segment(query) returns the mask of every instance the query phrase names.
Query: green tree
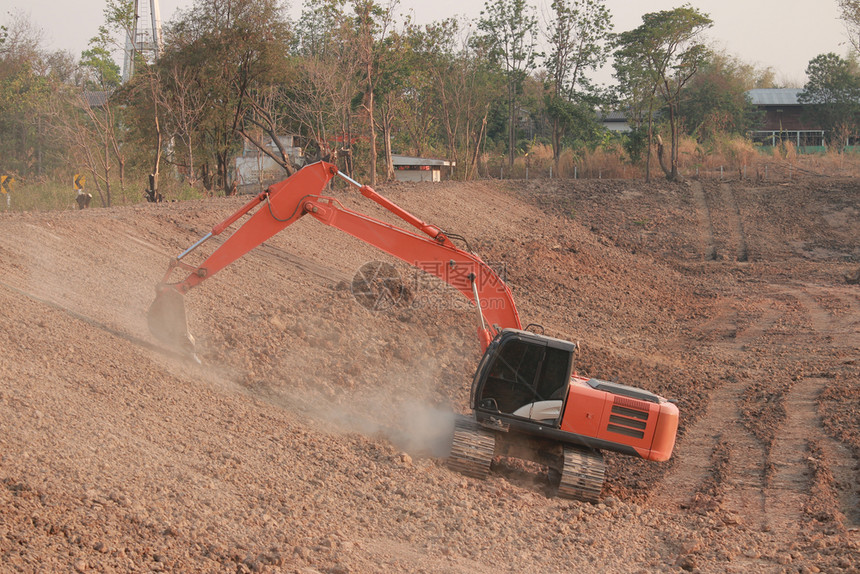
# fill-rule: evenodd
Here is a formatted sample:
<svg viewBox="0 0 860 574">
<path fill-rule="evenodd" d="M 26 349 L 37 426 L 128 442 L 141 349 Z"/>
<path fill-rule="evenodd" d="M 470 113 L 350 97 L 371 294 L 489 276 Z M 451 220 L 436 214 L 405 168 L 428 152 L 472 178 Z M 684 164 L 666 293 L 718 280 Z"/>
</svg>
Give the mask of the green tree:
<svg viewBox="0 0 860 574">
<path fill-rule="evenodd" d="M 614 75 L 618 83 L 616 90 L 616 100 L 625 109 L 628 121 L 632 129 L 631 133 L 625 141 L 625 147 L 632 160 L 637 163 L 641 160 L 641 156 L 645 154 L 645 182 L 651 181 L 651 150 L 654 132 L 654 113 L 656 105 L 657 83 L 653 74 L 648 68 L 644 53 L 631 45 L 615 52 Z"/>
<path fill-rule="evenodd" d="M 552 123 L 552 142 L 554 161 L 557 168 L 560 157 L 563 139 L 567 131 L 580 122 L 582 104 L 588 101 L 581 92 L 587 94 L 592 91 L 585 72 L 599 68 L 605 63 L 610 48 L 603 41 L 612 28 L 611 15 L 602 0 L 553 0 L 551 6 L 553 17 L 547 37 L 551 49 L 545 63 L 548 72 L 546 102 L 546 108 Z"/>
<path fill-rule="evenodd" d="M 662 141 L 658 138 L 658 157 L 661 167 L 670 181 L 680 179 L 678 168 L 678 145 L 680 130 L 680 111 L 684 87 L 696 74 L 710 52 L 699 40 L 701 33 L 712 26 L 712 19 L 688 4 L 669 11 L 649 13 L 642 16 L 643 24 L 636 29 L 622 33 L 616 37 L 616 70 L 621 69 L 623 76 L 637 77 L 636 83 L 643 84 L 644 92 L 648 92 L 648 83 L 660 97 L 667 112 L 671 144 L 669 165 L 665 165 Z M 632 72 L 636 65 L 642 66 L 642 73 Z"/>
<path fill-rule="evenodd" d="M 760 116 L 749 101 L 747 92 L 767 81 L 768 71 L 760 71 L 753 66 L 723 53 L 714 53 L 702 66 L 698 74 L 688 83 L 683 95 L 684 101 L 683 118 L 686 125 L 686 133 L 700 141 L 710 141 L 720 134 L 732 134 L 743 135 L 757 124 Z"/>
<path fill-rule="evenodd" d="M 201 155 L 207 158 L 202 165 L 202 178 L 207 189 L 219 187 L 229 194 L 231 187 L 230 164 L 242 141 L 241 130 L 253 92 L 269 85 L 272 75 L 289 53 L 290 33 L 283 6 L 276 0 L 196 0 L 192 8 L 179 13 L 177 20 L 166 30 L 164 52 L 158 64 L 161 69 L 170 70 L 173 66 L 195 68 L 199 78 L 192 85 L 203 92 L 198 99 L 209 103 L 197 126 L 197 133 L 194 137 L 201 149 Z"/>
<path fill-rule="evenodd" d="M 485 47 L 487 54 L 493 63 L 500 66 L 506 78 L 507 97 L 508 145 L 508 165 L 513 166 L 516 148 L 518 120 L 520 114 L 519 101 L 525 79 L 529 72 L 534 69 L 537 55 L 536 48 L 537 20 L 533 10 L 524 0 L 488 0 L 476 27 L 484 34 L 477 40 Z"/>
<path fill-rule="evenodd" d="M 3 158 L 3 169 L 23 177 L 44 175 L 62 167 L 63 155 L 62 143 L 52 136 L 49 129 L 53 100 L 62 97 L 68 87 L 63 81 L 73 81 L 76 76 L 77 67 L 71 54 L 61 52 L 47 53 L 42 50 L 42 31 L 23 13 L 15 12 L 7 15 L 7 20 L 0 27 L 0 132 L 3 136 L 0 140 L 0 154 Z"/>
<path fill-rule="evenodd" d="M 450 48 L 459 32 L 456 20 L 450 19 L 424 26 L 407 23 L 404 33 L 406 43 L 408 47 L 409 85 L 407 89 L 402 90 L 400 105 L 400 122 L 402 127 L 398 140 L 399 147 L 407 153 L 419 156 L 432 152 L 440 147 L 442 126 L 443 110 L 441 94 L 446 94 L 448 90 L 447 86 L 438 86 L 437 82 L 444 80 L 454 60 L 453 52 Z M 454 158 L 454 146 L 446 146 L 445 152 L 450 160 Z"/>
<path fill-rule="evenodd" d="M 320 56 L 332 51 L 337 51 L 336 47 L 340 40 L 339 31 L 346 18 L 345 11 L 347 0 L 304 0 L 300 19 L 294 25 L 295 31 L 293 47 L 294 53 L 302 57 L 309 57 Z"/>
<path fill-rule="evenodd" d="M 112 57 L 106 28 L 102 27 L 98 35 L 90 40 L 88 49 L 82 52 L 81 56 L 80 65 L 86 72 L 84 79 L 86 89 L 108 91 L 113 91 L 121 85 L 121 70 Z"/>
<path fill-rule="evenodd" d="M 847 138 L 856 132 L 860 110 L 860 77 L 858 77 L 858 63 L 854 60 L 846 60 L 833 53 L 818 55 L 810 61 L 806 71 L 808 80 L 798 97 L 799 102 L 808 105 L 807 113 L 816 123 L 829 132 L 829 141 L 842 149 L 847 143 Z"/>
<path fill-rule="evenodd" d="M 376 85 L 377 99 L 379 103 L 378 126 L 382 134 L 386 176 L 386 181 L 392 181 L 395 177 L 393 158 L 392 138 L 399 118 L 405 115 L 403 103 L 405 92 L 412 89 L 412 80 L 415 68 L 419 63 L 415 58 L 408 33 L 400 33 L 395 31 L 384 38 L 379 47 L 379 66 Z"/>
</svg>

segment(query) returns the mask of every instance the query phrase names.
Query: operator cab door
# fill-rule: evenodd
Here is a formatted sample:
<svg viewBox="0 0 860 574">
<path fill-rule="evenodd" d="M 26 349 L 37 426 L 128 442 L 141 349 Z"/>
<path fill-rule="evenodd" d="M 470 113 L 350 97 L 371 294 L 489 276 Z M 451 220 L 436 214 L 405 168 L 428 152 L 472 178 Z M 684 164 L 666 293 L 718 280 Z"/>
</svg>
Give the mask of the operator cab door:
<svg viewBox="0 0 860 574">
<path fill-rule="evenodd" d="M 476 373 L 473 385 L 473 408 L 482 412 L 503 414 L 532 420 L 548 426 L 559 426 L 569 385 L 574 344 L 520 330 L 506 329 L 488 347 Z"/>
</svg>

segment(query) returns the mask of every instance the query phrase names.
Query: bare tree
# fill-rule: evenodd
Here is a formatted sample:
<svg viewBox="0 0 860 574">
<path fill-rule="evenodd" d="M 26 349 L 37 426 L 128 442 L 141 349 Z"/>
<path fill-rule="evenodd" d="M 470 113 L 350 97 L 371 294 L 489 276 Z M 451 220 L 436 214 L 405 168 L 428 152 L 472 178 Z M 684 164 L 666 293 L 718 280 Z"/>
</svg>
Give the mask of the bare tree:
<svg viewBox="0 0 860 574">
<path fill-rule="evenodd" d="M 208 93 L 195 88 L 200 82 L 193 67 L 180 65 L 173 63 L 168 70 L 168 88 L 159 92 L 159 103 L 163 107 L 173 126 L 173 134 L 182 142 L 187 158 L 186 162 L 187 178 L 190 185 L 194 187 L 198 181 L 195 169 L 194 152 L 196 127 L 203 114 L 209 99 Z"/>
<path fill-rule="evenodd" d="M 300 62 L 290 93 L 283 96 L 290 99 L 283 103 L 290 117 L 302 130 L 310 144 L 316 148 L 322 157 L 336 151 L 348 158 L 351 135 L 350 131 L 350 102 L 357 89 L 357 61 L 340 55 L 347 50 L 336 49 L 335 51 L 307 58 Z M 342 150 L 333 150 L 331 144 L 340 139 Z"/>
<path fill-rule="evenodd" d="M 847 29 L 849 41 L 854 50 L 860 52 L 860 0 L 838 0 L 840 12 L 840 16 Z"/>
<path fill-rule="evenodd" d="M 112 201 L 112 174 L 121 156 L 116 135 L 116 120 L 113 107 L 103 93 L 79 92 L 54 100 L 51 116 L 51 126 L 55 134 L 66 144 L 69 155 L 68 161 L 72 165 L 83 165 L 90 175 L 98 193 L 102 206 L 109 207 Z"/>
<path fill-rule="evenodd" d="M 362 106 L 368 118 L 370 178 L 370 186 L 376 185 L 377 175 L 376 171 L 377 153 L 377 126 L 375 116 L 377 110 L 375 97 L 378 66 L 378 54 L 377 47 L 385 38 L 389 31 L 392 23 L 393 10 L 396 5 L 396 0 L 390 0 L 389 4 L 385 9 L 373 0 L 353 0 L 352 4 L 354 15 L 352 21 L 354 36 L 354 48 L 361 66 L 364 84 L 364 97 Z"/>
<path fill-rule="evenodd" d="M 502 96 L 503 84 L 487 65 L 486 46 L 480 42 L 475 42 L 471 26 L 453 19 L 449 19 L 412 32 L 418 39 L 413 40 L 420 62 L 415 71 L 426 78 L 422 92 L 411 91 L 406 100 L 409 104 L 409 113 L 417 118 L 412 141 L 417 141 L 421 135 L 427 140 L 434 129 L 442 129 L 447 158 L 456 164 L 455 172 L 465 179 L 472 179 L 477 173 L 477 163 L 484 138 L 491 101 Z"/>
<path fill-rule="evenodd" d="M 256 91 L 248 98 L 244 118 L 244 122 L 240 124 L 237 131 L 243 138 L 269 157 L 285 170 L 288 175 L 294 174 L 296 169 L 280 138 L 283 122 L 279 121 L 276 103 L 279 93 L 278 87 L 270 87 L 260 91 Z M 261 134 L 267 135 L 277 150 L 277 155 L 267 145 Z M 245 124 L 249 124 L 254 127 L 250 130 Z"/>
</svg>

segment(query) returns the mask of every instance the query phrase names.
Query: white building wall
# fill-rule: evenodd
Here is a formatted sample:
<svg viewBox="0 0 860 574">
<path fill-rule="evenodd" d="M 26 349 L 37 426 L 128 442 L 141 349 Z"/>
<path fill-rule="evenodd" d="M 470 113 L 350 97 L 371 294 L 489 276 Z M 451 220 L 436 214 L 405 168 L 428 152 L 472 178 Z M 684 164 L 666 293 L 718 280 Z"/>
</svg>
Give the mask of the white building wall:
<svg viewBox="0 0 860 574">
<path fill-rule="evenodd" d="M 430 170 L 395 170 L 395 181 L 412 182 L 441 182 L 441 170 L 437 169 L 432 169 Z"/>
</svg>

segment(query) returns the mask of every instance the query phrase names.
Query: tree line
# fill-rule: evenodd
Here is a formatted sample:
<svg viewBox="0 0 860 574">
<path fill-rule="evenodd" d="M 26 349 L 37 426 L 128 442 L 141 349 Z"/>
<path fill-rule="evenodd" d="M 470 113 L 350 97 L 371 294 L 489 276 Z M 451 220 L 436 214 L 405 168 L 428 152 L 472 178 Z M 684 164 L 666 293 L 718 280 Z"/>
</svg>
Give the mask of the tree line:
<svg viewBox="0 0 860 574">
<path fill-rule="evenodd" d="M 305 162 L 327 157 L 350 175 L 375 183 L 394 179 L 392 154 L 443 157 L 455 163 L 453 177 L 465 180 L 483 176 L 493 161 L 511 166 L 535 145 L 549 146 L 556 166 L 564 153 L 581 154 L 610 143 L 622 149 L 627 161 L 644 164 L 649 178 L 653 159 L 668 179 L 678 178 L 678 138 L 691 136 L 702 143 L 754 129 L 757 118 L 744 93 L 754 87 L 775 87 L 774 74 L 707 47 L 704 36 L 713 21 L 691 5 L 644 15 L 638 28 L 614 34 L 611 15 L 602 0 L 553 0 L 539 9 L 523 0 L 488 0 L 477 20 L 449 18 L 421 26 L 399 14 L 396 0 L 385 5 L 375 0 L 304 0 L 300 18 L 291 21 L 279 0 L 197 0 L 165 26 L 163 46 L 157 60 L 137 54 L 134 75 L 124 84 L 114 57 L 134 27 L 133 0 L 106 0 L 103 23 L 79 59 L 66 51 L 43 52 L 39 29 L 23 15 L 14 13 L 0 29 L 0 169 L 24 179 L 65 178 L 73 170 L 85 170 L 102 204 L 109 206 L 117 189 L 139 188 L 143 180 L 153 198 L 158 194 L 160 172 L 194 190 L 229 193 L 234 187 L 233 159 L 245 145 L 259 149 L 291 175 L 299 166 L 277 136 L 296 134 Z M 610 135 L 600 126 L 599 111 L 623 110 L 633 130 L 628 134 Z M 617 85 L 610 88 L 594 85 L 591 75 L 611 59 Z M 804 92 L 818 103 L 824 79 Z"/>
</svg>

